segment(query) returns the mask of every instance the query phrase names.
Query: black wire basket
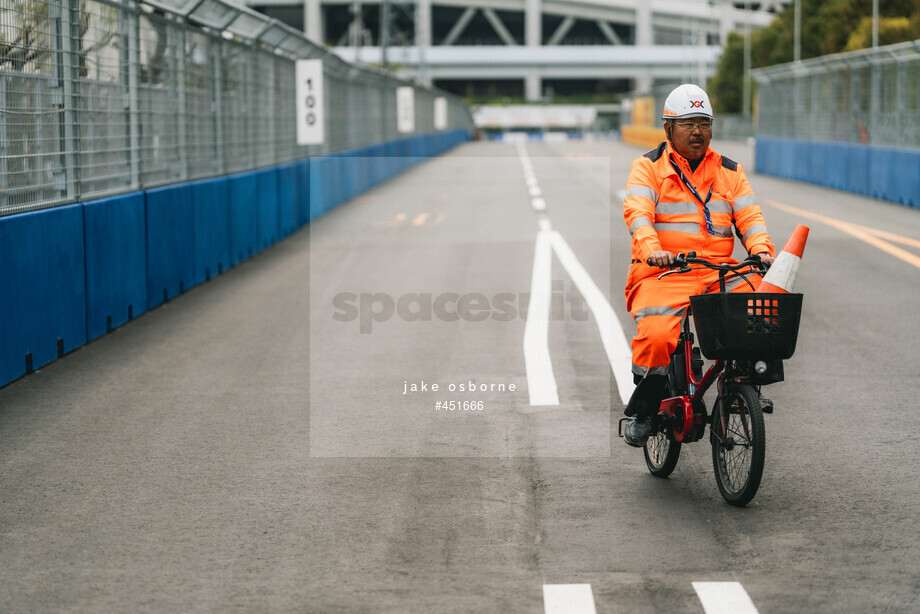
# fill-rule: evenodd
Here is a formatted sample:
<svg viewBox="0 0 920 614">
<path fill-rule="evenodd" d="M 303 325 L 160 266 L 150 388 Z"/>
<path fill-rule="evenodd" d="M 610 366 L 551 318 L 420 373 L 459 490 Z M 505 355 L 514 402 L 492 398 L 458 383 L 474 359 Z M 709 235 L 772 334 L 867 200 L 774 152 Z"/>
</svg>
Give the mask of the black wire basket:
<svg viewBox="0 0 920 614">
<path fill-rule="evenodd" d="M 791 358 L 795 351 L 803 298 L 803 294 L 769 293 L 718 293 L 690 296 L 691 308 L 699 345 L 704 356 L 712 360 L 770 360 Z"/>
</svg>

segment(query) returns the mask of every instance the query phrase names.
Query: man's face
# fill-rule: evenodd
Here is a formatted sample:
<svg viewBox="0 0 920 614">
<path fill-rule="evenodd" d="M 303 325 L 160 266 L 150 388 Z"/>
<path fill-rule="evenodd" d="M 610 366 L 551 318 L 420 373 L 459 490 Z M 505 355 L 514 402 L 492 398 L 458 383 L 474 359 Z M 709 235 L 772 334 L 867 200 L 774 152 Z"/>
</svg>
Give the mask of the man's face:
<svg viewBox="0 0 920 614">
<path fill-rule="evenodd" d="M 688 160 L 695 160 L 703 156 L 709 146 L 712 134 L 711 129 L 700 129 L 700 124 L 709 125 L 711 120 L 704 117 L 666 121 L 665 127 L 672 144 L 678 153 Z"/>
</svg>

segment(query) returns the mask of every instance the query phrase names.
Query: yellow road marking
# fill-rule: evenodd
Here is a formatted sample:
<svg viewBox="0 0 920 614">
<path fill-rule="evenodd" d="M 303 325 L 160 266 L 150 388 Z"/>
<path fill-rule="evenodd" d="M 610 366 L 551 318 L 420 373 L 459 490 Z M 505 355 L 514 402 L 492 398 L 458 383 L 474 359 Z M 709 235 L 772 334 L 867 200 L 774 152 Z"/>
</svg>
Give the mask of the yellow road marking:
<svg viewBox="0 0 920 614">
<path fill-rule="evenodd" d="M 920 257 L 898 247 L 882 239 L 881 237 L 904 244 L 920 247 L 920 242 L 912 239 L 891 233 L 854 224 L 835 219 L 769 199 L 763 199 L 766 203 L 784 211 L 821 222 L 842 231 L 914 266 L 920 269 Z"/>
<path fill-rule="evenodd" d="M 417 227 L 424 225 L 427 220 L 430 216 L 430 213 L 422 213 L 412 220 L 412 225 Z"/>
<path fill-rule="evenodd" d="M 404 213 L 399 213 L 392 220 L 384 221 L 376 221 L 372 222 L 373 225 L 379 227 L 393 227 L 397 226 L 403 222 L 408 216 Z"/>
<path fill-rule="evenodd" d="M 877 229 L 854 225 L 874 235 L 887 240 L 915 247 L 920 248 L 920 241 L 891 233 Z"/>
</svg>

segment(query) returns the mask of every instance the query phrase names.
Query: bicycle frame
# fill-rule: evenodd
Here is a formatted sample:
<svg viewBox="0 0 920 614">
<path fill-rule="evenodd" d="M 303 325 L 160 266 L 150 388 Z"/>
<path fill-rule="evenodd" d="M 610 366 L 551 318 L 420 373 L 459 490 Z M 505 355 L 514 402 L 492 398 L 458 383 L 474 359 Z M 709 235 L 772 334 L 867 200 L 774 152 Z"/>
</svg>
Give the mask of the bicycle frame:
<svg viewBox="0 0 920 614">
<path fill-rule="evenodd" d="M 683 356 L 685 379 L 684 389 L 677 391 L 681 394 L 662 401 L 659 411 L 663 411 L 671 418 L 671 422 L 678 426 L 673 429 L 674 439 L 680 443 L 698 441 L 703 435 L 708 416 L 703 397 L 718 377 L 728 367 L 728 361 L 716 360 L 698 381 L 692 367 L 693 335 L 690 330 L 690 321 L 691 309 L 688 304 L 681 325 L 681 333 L 678 343 L 683 345 Z M 721 270 L 718 281 L 719 292 L 726 292 L 726 276 L 729 270 Z M 695 407 L 702 408 L 702 411 L 694 411 Z"/>
<path fill-rule="evenodd" d="M 693 353 L 693 336 L 690 330 L 690 307 L 688 306 L 682 322 L 682 330 L 679 341 L 683 346 L 683 355 L 685 379 L 684 389 L 676 391 L 679 395 L 662 400 L 659 411 L 663 411 L 676 423 L 673 431 L 674 439 L 680 443 L 695 441 L 702 437 L 708 415 L 702 398 L 726 366 L 725 361 L 718 360 L 714 362 L 701 378 L 697 379 L 692 367 Z M 701 407 L 703 412 L 695 412 L 694 407 Z"/>
<path fill-rule="evenodd" d="M 763 418 L 765 401 L 759 392 L 759 385 L 782 380 L 763 376 L 768 371 L 763 361 L 752 362 L 750 355 L 760 351 L 758 344 L 747 348 L 737 337 L 751 327 L 751 301 L 715 297 L 690 300 L 681 320 L 678 341 L 667 371 L 673 396 L 662 401 L 652 422 L 650 435 L 644 446 L 645 460 L 651 474 L 664 479 L 672 473 L 678 461 L 682 444 L 701 440 L 709 424 L 713 466 L 719 490 L 729 504 L 745 506 L 756 494 L 763 473 L 765 428 Z M 670 271 L 658 277 L 695 270 L 689 265 L 698 264 L 719 271 L 719 279 L 705 288 L 700 294 L 713 294 L 716 286 L 719 293 L 727 293 L 726 275 L 737 275 L 754 290 L 753 284 L 738 270 L 749 266 L 752 272 L 763 272 L 765 268 L 757 257 L 736 264 L 722 263 L 717 265 L 698 258 L 692 253 L 675 257 Z M 691 326 L 692 306 L 696 306 L 706 320 L 696 320 L 702 344 L 696 345 Z M 715 382 L 718 390 L 710 413 L 703 398 Z M 723 322 L 716 307 L 731 304 L 731 311 Z M 713 361 L 703 373 L 703 345 Z M 794 344 L 785 350 L 777 349 L 775 353 L 792 355 Z M 744 314 L 735 310 L 747 306 L 746 318 L 728 318 Z M 717 322 L 723 327 L 716 330 L 710 324 Z M 728 342 L 717 334 L 729 334 Z M 773 351 L 772 346 L 766 345 L 764 351 Z M 797 313 L 793 325 L 797 329 Z"/>
</svg>

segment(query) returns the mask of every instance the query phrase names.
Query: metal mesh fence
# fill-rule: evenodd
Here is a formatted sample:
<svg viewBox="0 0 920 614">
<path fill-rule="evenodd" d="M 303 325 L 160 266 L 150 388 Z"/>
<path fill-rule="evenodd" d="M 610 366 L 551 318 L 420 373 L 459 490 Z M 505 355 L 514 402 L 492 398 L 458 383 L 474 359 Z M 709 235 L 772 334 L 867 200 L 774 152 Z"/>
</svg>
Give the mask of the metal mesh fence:
<svg viewBox="0 0 920 614">
<path fill-rule="evenodd" d="M 396 88 L 411 84 L 370 68 L 351 65 L 306 40 L 299 32 L 227 0 L 35 0 L 0 0 L 0 215 L 8 215 L 151 186 L 237 172 L 365 146 L 410 135 L 397 132 Z M 304 147 L 296 145 L 295 59 L 323 59 L 326 103 L 325 144 Z M 415 84 L 415 135 L 434 132 L 434 99 L 448 100 L 447 129 L 473 129 L 472 117 L 461 99 Z"/>
<path fill-rule="evenodd" d="M 182 162 L 185 157 L 180 121 L 184 91 L 180 88 L 179 71 L 183 65 L 181 36 L 178 30 L 170 29 L 166 20 L 161 16 L 142 14 L 139 21 L 138 113 L 140 126 L 144 129 L 140 136 L 138 158 L 141 171 L 140 182 L 145 185 L 183 180 L 186 170 Z"/>
<path fill-rule="evenodd" d="M 828 56 L 751 71 L 757 83 L 757 135 L 762 136 L 791 138 L 814 141 L 845 142 L 920 149 L 920 40 L 880 48 Z"/>
<path fill-rule="evenodd" d="M 251 144 L 246 119 L 253 112 L 251 108 L 252 102 L 249 98 L 245 84 L 252 79 L 253 68 L 251 54 L 243 46 L 226 44 L 221 51 L 220 97 L 215 103 L 220 105 L 220 134 L 222 139 L 221 148 L 225 170 L 229 172 L 238 172 L 254 166 L 255 146 Z M 208 88 L 204 87 L 202 92 L 207 96 Z M 216 114 L 216 109 L 204 113 Z"/>
</svg>

